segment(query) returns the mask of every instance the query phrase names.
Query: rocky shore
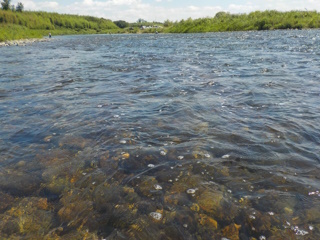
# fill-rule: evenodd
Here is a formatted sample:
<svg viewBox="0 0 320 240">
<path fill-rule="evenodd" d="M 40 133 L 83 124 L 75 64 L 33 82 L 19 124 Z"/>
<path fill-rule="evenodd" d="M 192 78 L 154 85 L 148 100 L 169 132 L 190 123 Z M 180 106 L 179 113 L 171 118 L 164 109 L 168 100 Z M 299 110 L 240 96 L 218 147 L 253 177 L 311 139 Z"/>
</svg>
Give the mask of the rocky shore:
<svg viewBox="0 0 320 240">
<path fill-rule="evenodd" d="M 2 42 L 0 42 L 0 47 L 13 46 L 24 46 L 37 42 L 47 42 L 51 40 L 48 38 L 42 38 L 40 39 L 27 39 L 17 40 L 13 40 Z"/>
</svg>

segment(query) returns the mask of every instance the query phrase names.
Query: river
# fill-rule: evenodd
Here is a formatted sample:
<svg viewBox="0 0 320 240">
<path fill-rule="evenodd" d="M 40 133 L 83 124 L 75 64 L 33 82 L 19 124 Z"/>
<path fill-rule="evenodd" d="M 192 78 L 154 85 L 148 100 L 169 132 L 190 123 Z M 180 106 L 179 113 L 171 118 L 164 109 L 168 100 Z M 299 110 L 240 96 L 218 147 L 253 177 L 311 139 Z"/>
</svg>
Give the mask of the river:
<svg viewBox="0 0 320 240">
<path fill-rule="evenodd" d="M 293 30 L 287 31 L 237 32 L 223 33 L 189 34 L 55 36 L 48 42 L 0 48 L 0 236 L 5 238 L 22 237 L 36 239 L 258 239 L 320 239 L 320 30 Z"/>
</svg>

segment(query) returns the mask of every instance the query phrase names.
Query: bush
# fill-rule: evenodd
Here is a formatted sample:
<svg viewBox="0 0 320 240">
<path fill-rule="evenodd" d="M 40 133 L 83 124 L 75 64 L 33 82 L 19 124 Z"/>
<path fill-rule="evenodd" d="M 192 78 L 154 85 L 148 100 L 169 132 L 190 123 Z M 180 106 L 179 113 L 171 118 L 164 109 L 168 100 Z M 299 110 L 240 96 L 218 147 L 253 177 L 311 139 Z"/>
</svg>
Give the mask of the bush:
<svg viewBox="0 0 320 240">
<path fill-rule="evenodd" d="M 125 28 L 129 27 L 129 23 L 125 21 L 121 20 L 116 21 L 112 22 L 120 28 Z"/>
<path fill-rule="evenodd" d="M 224 12 L 218 12 L 214 18 L 195 19 L 181 20 L 180 22 L 172 23 L 174 24 L 165 31 L 173 33 L 192 32 L 222 31 L 260 30 L 287 29 L 320 28 L 320 21 L 316 20 L 320 18 L 320 14 L 315 11 L 301 11 L 279 12 L 274 10 L 264 11 L 265 12 L 258 11 L 252 12 L 249 14 L 232 14 Z"/>
</svg>

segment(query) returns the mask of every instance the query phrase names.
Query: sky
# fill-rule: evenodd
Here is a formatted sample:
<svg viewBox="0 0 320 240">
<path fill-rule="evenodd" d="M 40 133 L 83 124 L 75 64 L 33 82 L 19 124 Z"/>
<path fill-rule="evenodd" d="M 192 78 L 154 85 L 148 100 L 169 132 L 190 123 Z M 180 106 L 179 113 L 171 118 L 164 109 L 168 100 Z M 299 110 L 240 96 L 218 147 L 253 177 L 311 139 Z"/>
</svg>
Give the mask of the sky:
<svg viewBox="0 0 320 240">
<path fill-rule="evenodd" d="M 16 5 L 17 2 L 23 2 L 25 10 L 43 11 L 52 12 L 63 13 L 101 17 L 113 20 L 124 20 L 130 22 L 135 22 L 140 18 L 151 22 L 156 21 L 162 22 L 168 19 L 172 21 L 190 18 L 195 19 L 205 17 L 214 17 L 217 12 L 223 11 L 233 13 L 247 13 L 258 10 L 276 10 L 280 11 L 301 10 L 315 10 L 320 12 L 320 0 L 50 0 L 46 1 L 36 0 L 12 0 L 11 2 Z"/>
</svg>

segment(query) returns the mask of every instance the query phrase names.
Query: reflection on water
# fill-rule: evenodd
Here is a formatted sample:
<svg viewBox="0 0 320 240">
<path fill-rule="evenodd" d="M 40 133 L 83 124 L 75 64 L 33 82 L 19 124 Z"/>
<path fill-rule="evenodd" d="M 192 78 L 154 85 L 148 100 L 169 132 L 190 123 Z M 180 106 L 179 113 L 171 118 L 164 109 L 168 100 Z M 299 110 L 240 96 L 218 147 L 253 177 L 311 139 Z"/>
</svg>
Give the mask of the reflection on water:
<svg viewBox="0 0 320 240">
<path fill-rule="evenodd" d="M 320 233 L 320 123 L 320 83 L 320 30 L 307 31 L 284 31 L 170 35 L 114 35 L 58 37 L 47 43 L 39 43 L 24 47 L 0 48 L 0 153 L 0 236 L 4 238 L 51 239 L 259 239 L 320 239 Z"/>
</svg>

